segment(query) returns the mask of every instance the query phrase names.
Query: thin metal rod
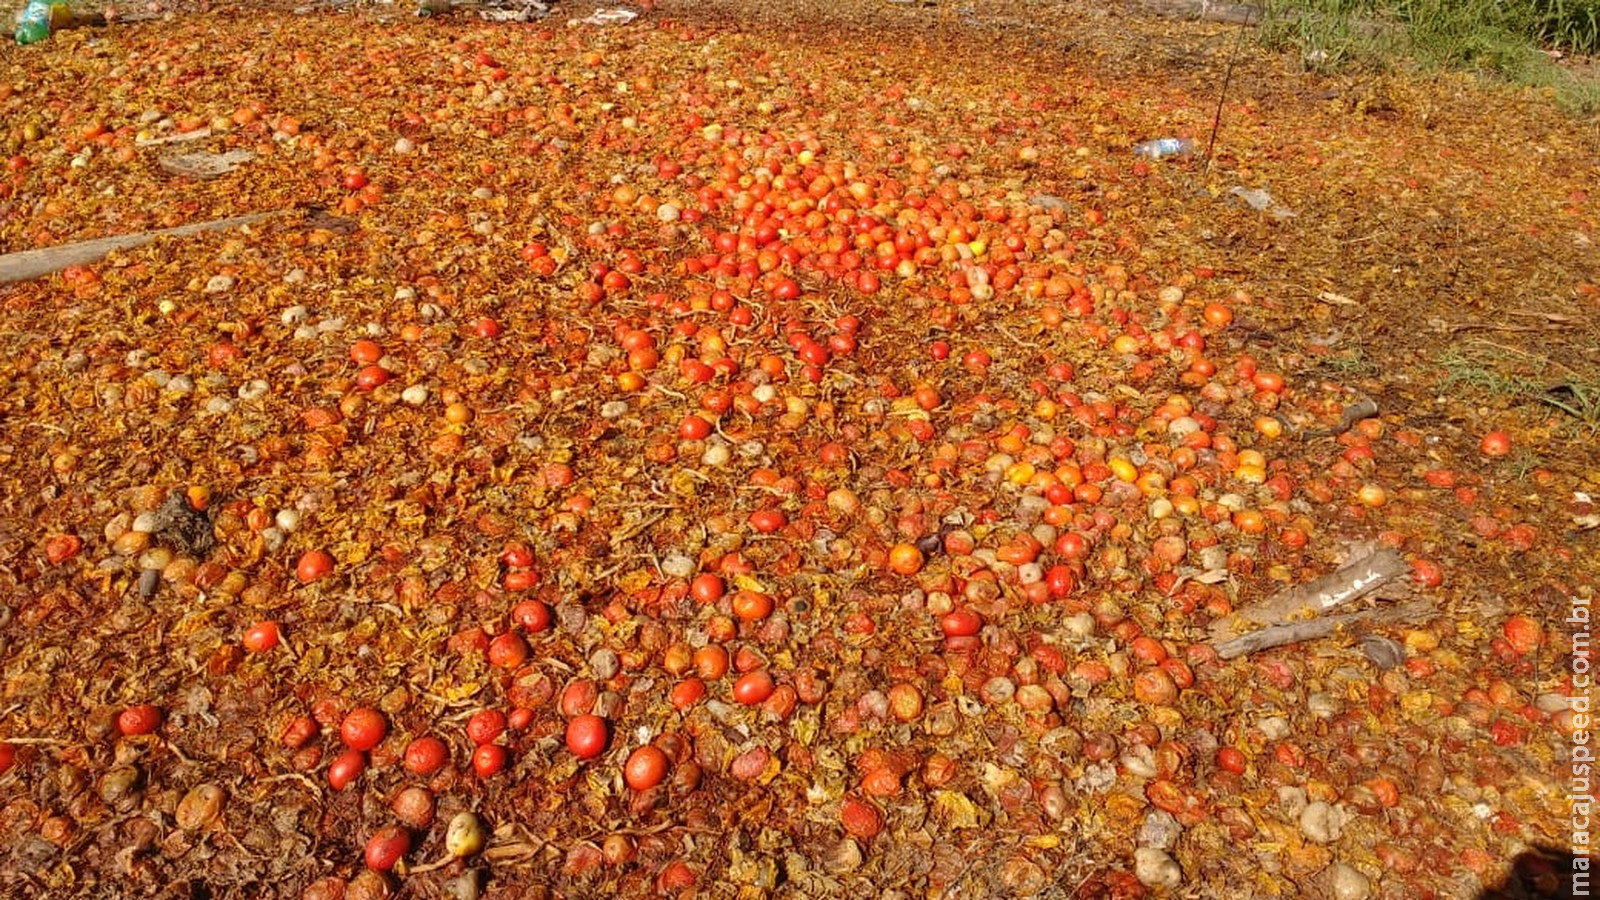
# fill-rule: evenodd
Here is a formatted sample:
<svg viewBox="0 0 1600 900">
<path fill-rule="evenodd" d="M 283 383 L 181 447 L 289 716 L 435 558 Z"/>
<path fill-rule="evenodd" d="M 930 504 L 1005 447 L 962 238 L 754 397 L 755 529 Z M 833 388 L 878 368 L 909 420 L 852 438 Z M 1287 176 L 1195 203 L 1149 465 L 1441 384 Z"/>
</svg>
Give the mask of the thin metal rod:
<svg viewBox="0 0 1600 900">
<path fill-rule="evenodd" d="M 1246 29 L 1251 22 L 1248 14 L 1240 23 L 1235 44 L 1230 52 L 1223 83 L 1219 95 L 1205 152 L 1205 163 L 1202 174 L 1208 174 L 1212 163 L 1214 145 L 1219 131 L 1225 99 Z"/>
</svg>

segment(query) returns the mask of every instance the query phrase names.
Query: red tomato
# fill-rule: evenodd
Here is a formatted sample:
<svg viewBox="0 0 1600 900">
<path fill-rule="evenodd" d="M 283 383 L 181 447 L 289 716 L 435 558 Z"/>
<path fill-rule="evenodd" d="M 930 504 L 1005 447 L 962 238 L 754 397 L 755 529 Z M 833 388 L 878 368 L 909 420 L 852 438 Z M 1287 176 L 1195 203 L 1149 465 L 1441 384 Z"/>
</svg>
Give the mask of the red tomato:
<svg viewBox="0 0 1600 900">
<path fill-rule="evenodd" d="M 941 617 L 940 626 L 944 634 L 948 637 L 968 637 L 977 635 L 982 627 L 983 621 L 980 615 L 972 610 L 963 608 L 953 610 Z"/>
<path fill-rule="evenodd" d="M 748 705 L 757 705 L 768 699 L 777 687 L 772 676 L 766 669 L 756 669 L 745 674 L 736 680 L 733 689 L 733 696 L 736 701 Z"/>
<path fill-rule="evenodd" d="M 340 730 L 341 739 L 346 746 L 354 750 L 363 751 L 371 750 L 381 742 L 387 733 L 387 724 L 381 712 L 371 707 L 359 707 L 346 714 L 341 723 Z"/>
<path fill-rule="evenodd" d="M 371 391 L 388 382 L 390 375 L 388 371 L 377 365 L 367 365 L 358 371 L 355 381 L 357 388 L 364 391 Z"/>
<path fill-rule="evenodd" d="M 534 562 L 534 557 L 532 551 L 524 542 L 509 542 L 504 547 L 500 556 L 500 562 L 508 567 L 519 568 L 524 568 L 532 566 Z"/>
<path fill-rule="evenodd" d="M 1483 455 L 1491 457 L 1502 457 L 1508 455 L 1512 448 L 1512 440 L 1508 433 L 1496 429 L 1484 435 L 1480 444 L 1480 450 Z"/>
<path fill-rule="evenodd" d="M 712 424 L 700 416 L 691 414 L 683 418 L 680 423 L 679 430 L 679 437 L 686 440 L 702 440 L 710 436 L 712 429 Z"/>
<path fill-rule="evenodd" d="M 539 633 L 548 629 L 552 622 L 552 615 L 548 606 L 541 601 L 531 599 L 518 602 L 512 611 L 512 621 L 529 633 Z"/>
<path fill-rule="evenodd" d="M 15 762 L 15 746 L 8 742 L 0 742 L 0 775 L 3 775 L 12 768 Z"/>
<path fill-rule="evenodd" d="M 714 573 L 701 573 L 694 578 L 690 585 L 690 595 L 698 602 L 703 604 L 714 603 L 723 596 L 725 589 L 722 579 Z"/>
<path fill-rule="evenodd" d="M 666 776 L 668 765 L 668 758 L 662 750 L 653 745 L 646 745 L 638 748 L 631 753 L 625 764 L 624 771 L 624 779 L 628 786 L 636 790 L 642 791 L 658 785 Z"/>
<path fill-rule="evenodd" d="M 449 754 L 447 745 L 435 736 L 422 736 L 411 741 L 404 751 L 402 762 L 405 769 L 413 775 L 430 775 L 444 767 L 448 760 Z"/>
<path fill-rule="evenodd" d="M 126 708 L 117 716 L 116 723 L 118 731 L 124 735 L 143 735 L 152 733 L 160 726 L 163 716 L 162 711 L 156 706 L 149 704 L 142 704 Z"/>
<path fill-rule="evenodd" d="M 334 561 L 331 555 L 321 550 L 313 550 L 303 553 L 296 566 L 296 577 L 303 584 L 309 584 L 324 577 L 332 572 L 334 565 Z"/>
<path fill-rule="evenodd" d="M 565 734 L 566 743 L 570 751 L 580 758 L 586 759 L 598 756 L 605 748 L 609 735 L 608 724 L 600 717 L 590 713 L 573 718 L 568 724 Z"/>
<path fill-rule="evenodd" d="M 363 752 L 348 748 L 330 764 L 327 774 L 329 784 L 335 791 L 341 791 L 359 777 L 366 767 L 366 758 Z"/>
<path fill-rule="evenodd" d="M 472 758 L 472 766 L 475 773 L 481 778 L 485 778 L 495 775 L 504 768 L 507 758 L 507 750 L 503 745 L 484 743 L 475 748 Z"/>
<path fill-rule="evenodd" d="M 351 360 L 359 364 L 368 365 L 376 363 L 382 357 L 384 352 L 382 346 L 376 342 L 369 339 L 361 339 L 353 343 L 349 352 Z"/>
<path fill-rule="evenodd" d="M 499 323 L 491 317 L 482 317 L 475 321 L 472 327 L 472 332 L 475 337 L 487 339 L 497 338 L 501 335 L 502 329 Z"/>
<path fill-rule="evenodd" d="M 466 731 L 469 740 L 476 745 L 489 744 L 498 738 L 507 728 L 506 716 L 501 711 L 493 709 L 484 709 L 473 714 L 467 722 Z"/>
<path fill-rule="evenodd" d="M 496 636 L 491 642 L 487 651 L 487 657 L 490 664 L 500 668 L 515 669 L 521 666 L 526 662 L 529 652 L 527 644 L 518 633 L 508 631 Z"/>
<path fill-rule="evenodd" d="M 1241 774 L 1245 771 L 1247 759 L 1244 753 L 1235 747 L 1226 746 L 1219 749 L 1216 754 L 1216 762 L 1218 767 L 1226 771 Z"/>
<path fill-rule="evenodd" d="M 749 518 L 750 525 L 759 533 L 768 534 L 778 531 L 788 523 L 786 517 L 782 510 L 774 509 L 763 509 L 752 513 Z"/>
<path fill-rule="evenodd" d="M 319 733 L 320 727 L 316 719 L 310 716 L 301 715 L 294 718 L 285 727 L 280 737 L 280 741 L 287 749 L 296 750 L 304 746 Z"/>
<path fill-rule="evenodd" d="M 737 617 L 745 621 L 759 621 L 766 618 L 771 614 L 774 608 L 774 603 L 770 595 L 750 590 L 740 590 L 734 594 L 732 601 L 732 610 Z"/>
<path fill-rule="evenodd" d="M 277 647 L 281 639 L 281 630 L 277 622 L 268 620 L 254 624 L 245 632 L 241 640 L 241 644 L 246 651 L 256 653 L 269 651 Z"/>
<path fill-rule="evenodd" d="M 411 840 L 408 832 L 399 826 L 389 825 L 381 828 L 369 839 L 365 849 L 364 860 L 367 867 L 377 871 L 390 871 L 410 849 Z"/>
</svg>

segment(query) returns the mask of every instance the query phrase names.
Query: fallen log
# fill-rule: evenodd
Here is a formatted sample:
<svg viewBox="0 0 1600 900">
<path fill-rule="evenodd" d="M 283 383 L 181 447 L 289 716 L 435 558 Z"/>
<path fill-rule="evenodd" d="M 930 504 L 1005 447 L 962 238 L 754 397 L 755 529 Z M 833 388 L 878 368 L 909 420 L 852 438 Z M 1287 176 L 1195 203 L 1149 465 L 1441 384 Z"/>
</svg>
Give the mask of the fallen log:
<svg viewBox="0 0 1600 900">
<path fill-rule="evenodd" d="M 8 254 L 0 257 L 0 284 L 23 281 L 43 276 L 73 265 L 84 265 L 97 261 L 112 252 L 142 246 L 163 237 L 183 237 L 250 224 L 285 211 L 279 210 L 238 216 L 181 226 L 110 237 Z"/>
</svg>

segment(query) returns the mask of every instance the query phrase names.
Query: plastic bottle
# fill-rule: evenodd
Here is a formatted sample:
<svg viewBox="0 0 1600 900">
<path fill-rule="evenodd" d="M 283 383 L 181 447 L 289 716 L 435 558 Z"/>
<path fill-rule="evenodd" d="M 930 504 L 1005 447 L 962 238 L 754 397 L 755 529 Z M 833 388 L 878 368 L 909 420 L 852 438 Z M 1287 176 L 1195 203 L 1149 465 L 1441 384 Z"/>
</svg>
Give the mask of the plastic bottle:
<svg viewBox="0 0 1600 900">
<path fill-rule="evenodd" d="M 1192 140 L 1185 138 L 1176 138 L 1169 137 L 1145 141 L 1134 147 L 1133 154 L 1154 160 L 1173 156 L 1188 155 L 1193 151 L 1194 145 Z"/>
<path fill-rule="evenodd" d="M 69 5 L 61 0 L 30 0 L 19 15 L 14 32 L 15 41 L 20 45 L 32 44 L 47 39 L 53 30 L 69 26 L 72 17 Z"/>
</svg>

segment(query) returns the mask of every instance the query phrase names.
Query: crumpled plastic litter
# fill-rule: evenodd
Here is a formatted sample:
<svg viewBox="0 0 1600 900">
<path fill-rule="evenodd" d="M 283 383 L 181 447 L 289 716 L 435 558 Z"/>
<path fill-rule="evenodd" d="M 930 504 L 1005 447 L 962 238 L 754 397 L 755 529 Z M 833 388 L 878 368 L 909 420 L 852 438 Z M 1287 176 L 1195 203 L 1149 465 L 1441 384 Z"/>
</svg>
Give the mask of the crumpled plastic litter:
<svg viewBox="0 0 1600 900">
<path fill-rule="evenodd" d="M 1268 191 L 1262 188 L 1247 188 L 1236 185 L 1229 190 L 1229 194 L 1238 198 L 1252 209 L 1265 212 L 1274 219 L 1283 219 L 1295 217 L 1296 213 L 1287 207 L 1277 202 Z"/>
</svg>

